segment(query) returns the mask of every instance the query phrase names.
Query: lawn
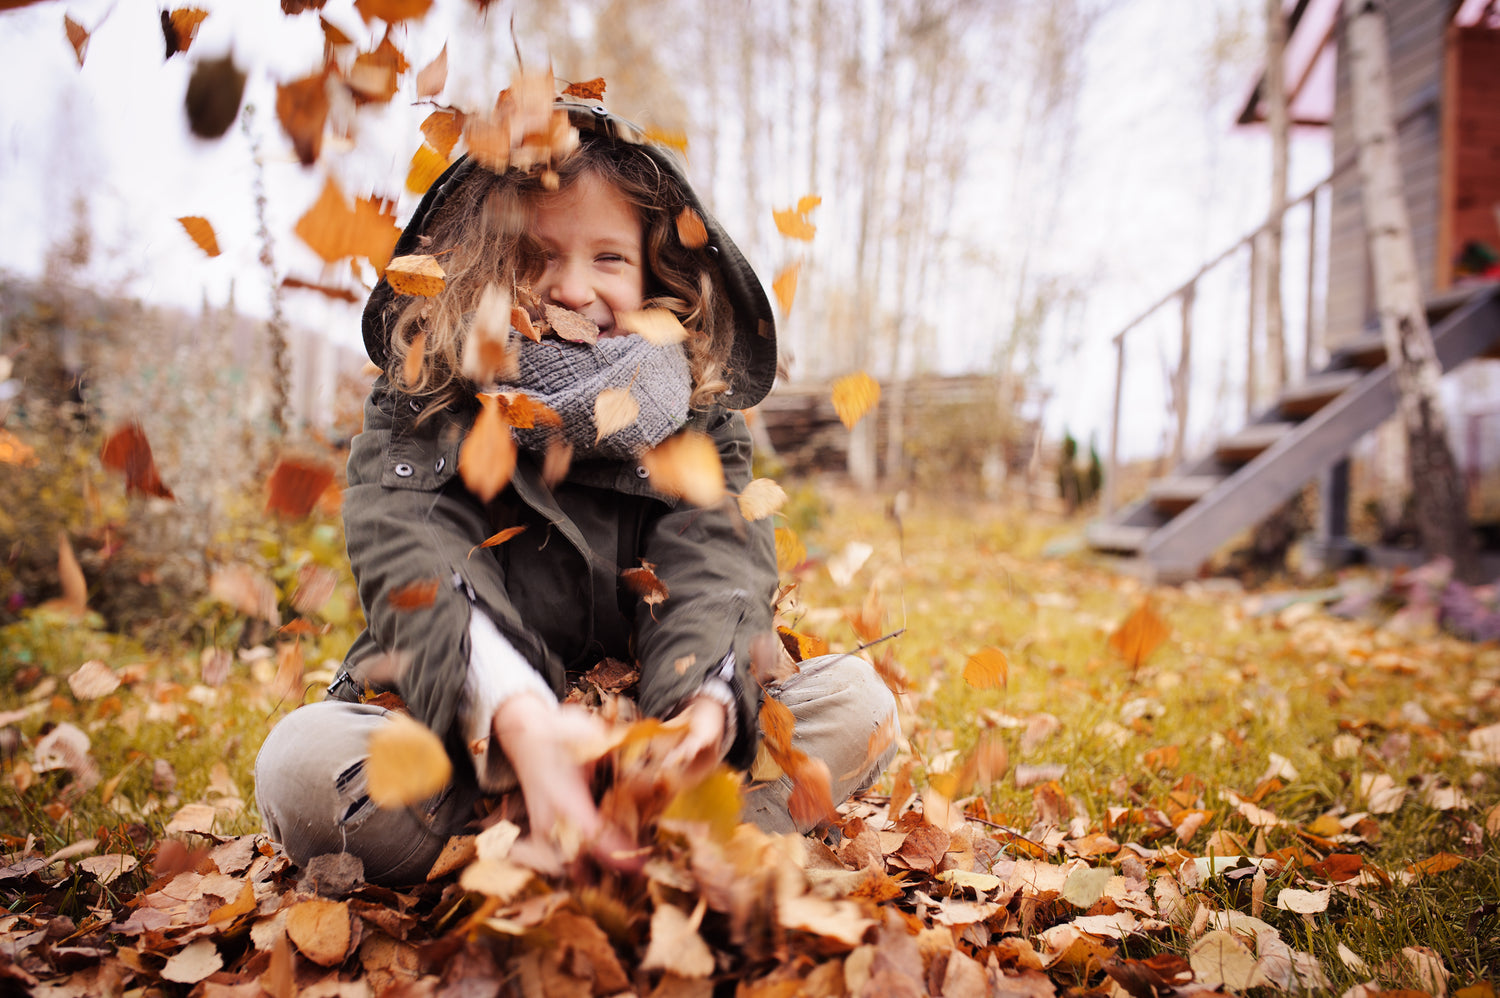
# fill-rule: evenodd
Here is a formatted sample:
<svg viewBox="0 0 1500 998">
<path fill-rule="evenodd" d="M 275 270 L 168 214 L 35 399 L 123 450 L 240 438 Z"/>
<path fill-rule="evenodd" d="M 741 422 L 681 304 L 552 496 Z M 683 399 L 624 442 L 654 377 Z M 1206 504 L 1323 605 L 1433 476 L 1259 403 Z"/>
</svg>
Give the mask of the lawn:
<svg viewBox="0 0 1500 998">
<path fill-rule="evenodd" d="M 1359 997 L 1381 990 L 1491 998 L 1500 969 L 1500 649 L 1440 635 L 1429 617 L 1376 603 L 1364 619 L 1344 620 L 1291 590 L 1247 592 L 1223 579 L 1149 590 L 1077 549 L 1080 524 L 1012 507 L 917 496 L 896 519 L 885 500 L 807 485 L 782 512 L 783 619 L 792 645 L 862 651 L 902 693 L 901 751 L 882 783 L 843 809 L 838 835 L 779 840 L 715 819 L 736 790 L 727 773 L 685 788 L 619 749 L 650 857 L 640 874 L 613 874 L 530 848 L 507 822 L 454 845 L 446 873 L 409 892 L 373 887 L 336 860 L 299 872 L 259 833 L 250 772 L 267 729 L 297 703 L 318 697 L 357 624 L 334 518 L 323 508 L 304 521 L 255 523 L 236 537 L 254 553 L 189 609 L 200 625 L 174 643 L 137 644 L 64 604 L 30 610 L 0 633 L 5 858 L 0 864 L 0 990 L 46 994 L 396 994 L 1115 995 L 1149 998 L 1206 991 L 1302 991 Z M 254 624 L 270 586 L 281 630 Z"/>
</svg>

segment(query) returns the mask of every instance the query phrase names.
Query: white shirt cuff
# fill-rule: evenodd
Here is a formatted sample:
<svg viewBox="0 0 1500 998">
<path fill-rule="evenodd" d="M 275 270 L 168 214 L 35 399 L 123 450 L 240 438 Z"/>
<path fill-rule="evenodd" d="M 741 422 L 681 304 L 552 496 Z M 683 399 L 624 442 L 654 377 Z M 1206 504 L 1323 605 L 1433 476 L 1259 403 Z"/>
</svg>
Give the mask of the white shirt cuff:
<svg viewBox="0 0 1500 998">
<path fill-rule="evenodd" d="M 556 696 L 543 677 L 515 649 L 486 614 L 476 608 L 471 614 L 469 631 L 471 651 L 464 684 L 463 715 L 468 744 L 480 789 L 489 792 L 502 792 L 515 788 L 516 782 L 510 763 L 493 739 L 491 727 L 495 713 L 504 702 L 521 693 L 533 693 L 550 707 L 557 706 Z"/>
</svg>

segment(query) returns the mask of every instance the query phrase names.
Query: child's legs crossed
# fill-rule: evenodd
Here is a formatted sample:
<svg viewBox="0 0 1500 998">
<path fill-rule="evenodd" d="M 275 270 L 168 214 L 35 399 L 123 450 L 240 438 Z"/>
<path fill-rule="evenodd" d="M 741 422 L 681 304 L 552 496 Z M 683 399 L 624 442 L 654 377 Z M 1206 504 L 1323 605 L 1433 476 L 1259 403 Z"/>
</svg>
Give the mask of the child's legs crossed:
<svg viewBox="0 0 1500 998">
<path fill-rule="evenodd" d="M 875 782 L 897 752 L 896 699 L 869 663 L 853 655 L 828 655 L 802 662 L 800 672 L 768 689 L 767 693 L 789 708 L 794 718 L 792 746 L 826 763 L 831 777 L 832 801 L 836 805 Z M 807 832 L 811 826 L 799 827 L 787 810 L 792 788 L 790 779 L 784 777 L 748 788 L 741 817 L 772 833 Z M 884 725 L 890 733 L 889 743 L 871 760 L 871 736 Z"/>
<path fill-rule="evenodd" d="M 256 760 L 256 795 L 260 813 L 272 838 L 280 842 L 293 861 L 301 866 L 320 854 L 348 852 L 362 859 L 367 881 L 392 885 L 421 882 L 447 839 L 468 820 L 478 791 L 453 782 L 434 797 L 406 808 L 378 808 L 368 799 L 366 769 L 369 736 L 385 722 L 389 712 L 377 706 L 330 700 L 307 704 L 283 718 L 268 735 Z"/>
</svg>

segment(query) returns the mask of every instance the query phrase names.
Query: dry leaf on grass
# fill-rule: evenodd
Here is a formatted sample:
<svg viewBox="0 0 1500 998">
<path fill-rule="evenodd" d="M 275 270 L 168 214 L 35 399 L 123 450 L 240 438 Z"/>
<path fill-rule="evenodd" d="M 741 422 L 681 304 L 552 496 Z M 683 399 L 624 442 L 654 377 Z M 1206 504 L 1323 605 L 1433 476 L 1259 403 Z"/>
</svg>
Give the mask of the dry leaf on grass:
<svg viewBox="0 0 1500 998">
<path fill-rule="evenodd" d="M 349 953 L 352 939 L 350 915 L 347 903 L 322 899 L 313 899 L 294 905 L 288 912 L 286 926 L 287 935 L 300 952 L 311 961 L 321 966 L 332 967 L 342 963 Z"/>
</svg>

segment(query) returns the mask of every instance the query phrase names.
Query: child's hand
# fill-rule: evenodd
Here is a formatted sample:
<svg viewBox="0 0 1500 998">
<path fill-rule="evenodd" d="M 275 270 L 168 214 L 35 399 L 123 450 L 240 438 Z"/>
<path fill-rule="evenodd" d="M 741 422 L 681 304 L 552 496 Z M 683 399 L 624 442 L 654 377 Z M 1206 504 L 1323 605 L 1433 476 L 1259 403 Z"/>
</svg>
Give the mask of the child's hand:
<svg viewBox="0 0 1500 998">
<path fill-rule="evenodd" d="M 589 783 L 590 764 L 576 763 L 575 746 L 596 743 L 604 737 L 604 722 L 584 708 L 567 705 L 554 709 L 533 694 L 520 694 L 501 704 L 492 722 L 493 733 L 514 768 L 524 798 L 533 835 L 555 841 L 560 828 L 571 828 L 601 865 L 620 870 L 633 869 L 639 862 L 632 845 L 619 830 L 605 822 L 595 805 Z"/>
<path fill-rule="evenodd" d="M 683 771 L 684 785 L 690 786 L 704 778 L 722 760 L 727 722 L 727 713 L 724 705 L 711 697 L 699 695 L 690 700 L 688 704 L 673 720 L 687 725 L 687 733 L 663 760 L 664 768 Z"/>
</svg>

